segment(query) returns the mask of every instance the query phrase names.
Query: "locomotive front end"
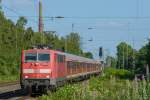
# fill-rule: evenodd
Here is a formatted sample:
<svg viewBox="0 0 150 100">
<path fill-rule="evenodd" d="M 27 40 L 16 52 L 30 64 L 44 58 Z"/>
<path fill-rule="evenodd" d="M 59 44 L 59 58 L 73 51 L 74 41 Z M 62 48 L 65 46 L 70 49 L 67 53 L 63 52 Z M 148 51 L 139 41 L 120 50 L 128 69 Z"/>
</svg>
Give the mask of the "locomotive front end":
<svg viewBox="0 0 150 100">
<path fill-rule="evenodd" d="M 25 50 L 22 52 L 22 56 L 21 71 L 21 87 L 24 88 L 30 88 L 33 90 L 31 91 L 36 91 L 40 90 L 44 88 L 47 89 L 50 83 L 51 73 L 52 72 L 51 69 L 51 57 L 50 50 L 36 50 L 32 49 L 34 50 Z"/>
</svg>

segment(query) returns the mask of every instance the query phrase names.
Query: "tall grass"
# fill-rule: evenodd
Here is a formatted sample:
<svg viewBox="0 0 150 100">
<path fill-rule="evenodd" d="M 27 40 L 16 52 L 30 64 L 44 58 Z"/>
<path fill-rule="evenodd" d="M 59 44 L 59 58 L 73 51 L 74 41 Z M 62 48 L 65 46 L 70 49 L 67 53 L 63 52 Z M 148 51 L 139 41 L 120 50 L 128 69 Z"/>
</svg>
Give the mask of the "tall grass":
<svg viewBox="0 0 150 100">
<path fill-rule="evenodd" d="M 44 95 L 39 98 L 41 100 L 149 100 L 150 98 L 150 83 L 149 83 L 144 80 L 140 82 L 139 82 L 136 80 L 132 81 L 126 80 L 117 79 L 114 77 L 113 77 L 109 79 L 105 77 L 101 77 L 97 78 L 91 78 L 88 83 L 77 84 L 73 85 L 67 85 L 61 88 L 54 93 L 49 93 L 49 95 Z"/>
<path fill-rule="evenodd" d="M 146 80 L 140 81 L 136 80 L 138 79 L 132 80 L 130 79 L 133 78 L 133 74 L 130 72 L 126 70 L 107 69 L 105 72 L 104 76 L 96 77 L 91 78 L 89 81 L 84 82 L 76 84 L 69 84 L 61 88 L 60 88 L 54 93 L 49 92 L 49 94 L 48 95 L 44 95 L 40 97 L 39 96 L 39 100 L 150 100 L 150 83 L 145 81 Z"/>
</svg>

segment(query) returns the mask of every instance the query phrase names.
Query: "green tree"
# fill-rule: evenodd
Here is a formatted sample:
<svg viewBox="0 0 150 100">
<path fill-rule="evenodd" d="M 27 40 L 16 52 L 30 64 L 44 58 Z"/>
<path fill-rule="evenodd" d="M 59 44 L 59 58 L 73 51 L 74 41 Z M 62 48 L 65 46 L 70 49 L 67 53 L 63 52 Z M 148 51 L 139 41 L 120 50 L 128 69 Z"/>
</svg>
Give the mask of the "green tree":
<svg viewBox="0 0 150 100">
<path fill-rule="evenodd" d="M 84 55 L 83 56 L 87 58 L 93 59 L 93 54 L 90 52 L 86 52 L 82 54 Z"/>
<path fill-rule="evenodd" d="M 135 51 L 131 46 L 124 42 L 121 42 L 117 47 L 117 68 L 130 69 L 130 70 L 135 68 L 133 68 L 134 66 L 134 60 L 136 51 L 135 53 Z"/>
<path fill-rule="evenodd" d="M 17 21 L 16 26 L 21 28 L 25 28 L 24 27 L 27 23 L 27 19 L 24 17 L 20 17 Z"/>
<path fill-rule="evenodd" d="M 67 52 L 72 53 L 77 55 L 81 55 L 81 50 L 80 43 L 81 45 L 80 39 L 80 35 L 79 37 L 78 33 L 70 33 L 70 34 L 66 36 L 66 44 L 67 42 L 66 46 Z"/>
<path fill-rule="evenodd" d="M 144 46 L 137 52 L 136 57 L 136 73 L 140 73 L 141 74 L 145 73 L 145 67 L 147 63 L 147 54 L 148 50 L 147 46 Z"/>
<path fill-rule="evenodd" d="M 21 44 L 24 44 L 20 46 L 23 48 L 26 47 L 27 48 L 32 47 L 30 46 L 34 45 L 33 36 L 34 36 L 34 32 L 31 27 L 27 28 L 23 35 L 23 40 L 22 38 L 23 41 L 21 42 L 25 42 Z"/>
<path fill-rule="evenodd" d="M 147 45 L 146 44 L 147 48 L 147 56 L 146 57 L 147 63 L 149 66 L 150 68 L 150 39 L 147 41 L 149 41 Z"/>
<path fill-rule="evenodd" d="M 114 57 L 110 56 L 107 56 L 106 60 L 106 64 L 109 68 L 110 67 L 116 68 L 117 62 L 117 61 Z"/>
<path fill-rule="evenodd" d="M 149 53 L 150 49 L 150 40 L 148 40 L 148 43 L 139 50 L 136 55 L 136 73 L 141 74 L 146 74 L 146 69 L 147 63 L 150 67 L 150 51 Z"/>
</svg>

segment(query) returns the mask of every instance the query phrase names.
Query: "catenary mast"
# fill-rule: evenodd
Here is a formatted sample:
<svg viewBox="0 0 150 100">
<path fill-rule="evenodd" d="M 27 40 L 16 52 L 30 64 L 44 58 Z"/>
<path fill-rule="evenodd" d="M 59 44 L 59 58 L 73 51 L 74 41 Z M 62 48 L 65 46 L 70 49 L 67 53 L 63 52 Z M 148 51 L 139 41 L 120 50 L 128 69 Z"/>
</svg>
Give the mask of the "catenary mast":
<svg viewBox="0 0 150 100">
<path fill-rule="evenodd" d="M 42 15 L 42 0 L 39 0 L 39 32 L 42 33 L 43 32 L 43 28 Z"/>
</svg>

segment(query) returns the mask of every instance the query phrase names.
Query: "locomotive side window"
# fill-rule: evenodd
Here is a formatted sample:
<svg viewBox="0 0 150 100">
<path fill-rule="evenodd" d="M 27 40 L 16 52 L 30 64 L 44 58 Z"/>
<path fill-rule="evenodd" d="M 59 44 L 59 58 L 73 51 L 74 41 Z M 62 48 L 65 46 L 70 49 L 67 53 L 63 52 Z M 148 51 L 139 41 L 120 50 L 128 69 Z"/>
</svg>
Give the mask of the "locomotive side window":
<svg viewBox="0 0 150 100">
<path fill-rule="evenodd" d="M 50 54 L 40 53 L 38 55 L 38 61 L 40 61 L 49 62 L 50 60 Z"/>
<path fill-rule="evenodd" d="M 61 63 L 64 62 L 64 57 L 61 55 L 57 55 L 57 62 Z"/>
<path fill-rule="evenodd" d="M 26 53 L 25 56 L 25 62 L 33 62 L 37 61 L 37 54 L 35 53 Z"/>
</svg>

